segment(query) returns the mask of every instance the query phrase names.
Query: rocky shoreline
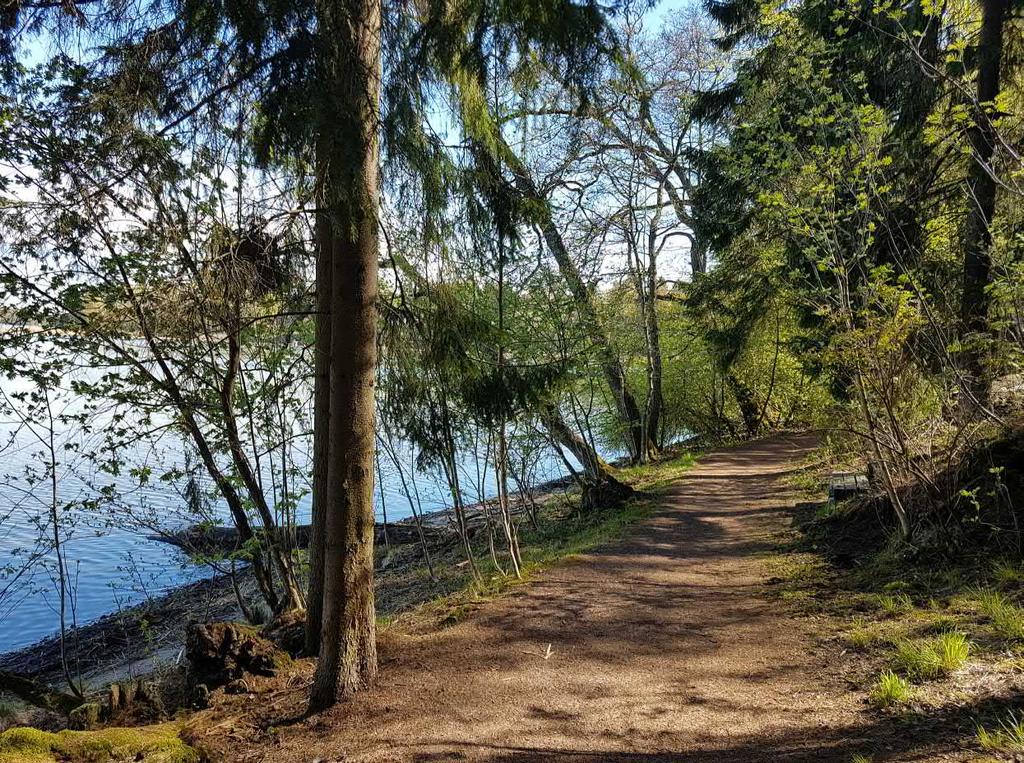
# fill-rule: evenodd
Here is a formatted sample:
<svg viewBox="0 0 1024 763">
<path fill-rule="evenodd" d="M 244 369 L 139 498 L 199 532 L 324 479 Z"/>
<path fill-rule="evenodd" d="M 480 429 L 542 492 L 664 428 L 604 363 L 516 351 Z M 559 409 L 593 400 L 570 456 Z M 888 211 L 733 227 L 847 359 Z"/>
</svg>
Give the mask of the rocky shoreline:
<svg viewBox="0 0 1024 763">
<path fill-rule="evenodd" d="M 67 633 L 65 639 L 68 652 L 76 655 L 71 668 L 89 689 L 99 689 L 111 682 L 142 677 L 180 662 L 185 631 L 189 623 L 241 619 L 241 613 L 230 575 L 217 574 L 197 582 L 181 585 L 132 607 L 111 613 Z M 383 525 L 378 525 L 378 607 L 382 615 L 390 615 L 445 591 L 446 582 L 415 574 L 423 564 L 423 552 L 414 518 L 387 524 L 388 537 L 385 543 Z M 16 673 L 55 686 L 62 682 L 60 637 L 54 635 L 22 648 L 0 655 L 0 670 Z M 456 556 L 458 542 L 451 508 L 422 514 L 420 520 L 428 551 L 443 563 L 446 556 Z M 160 536 L 155 539 L 196 550 L 197 546 L 229 546 L 234 542 L 229 528 L 219 528 L 213 534 L 198 538 L 194 529 L 185 530 L 177 536 Z M 484 528 L 495 505 L 492 500 L 466 507 L 467 524 L 472 535 Z M 572 477 L 563 477 L 540 484 L 529 492 L 535 501 L 571 485 Z M 247 568 L 235 573 L 240 592 L 250 602 L 257 598 L 256 588 Z M 514 495 L 515 513 L 524 514 L 531 504 L 519 494 Z"/>
</svg>

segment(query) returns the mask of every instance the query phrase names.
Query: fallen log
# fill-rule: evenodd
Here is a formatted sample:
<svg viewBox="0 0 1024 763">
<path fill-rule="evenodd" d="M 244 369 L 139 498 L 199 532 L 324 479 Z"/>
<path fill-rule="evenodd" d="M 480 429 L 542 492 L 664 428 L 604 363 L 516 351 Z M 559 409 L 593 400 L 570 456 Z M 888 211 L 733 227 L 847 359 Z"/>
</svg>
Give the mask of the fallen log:
<svg viewBox="0 0 1024 763">
<path fill-rule="evenodd" d="M 229 553 L 239 548 L 239 533 L 234 527 L 215 525 L 197 525 L 174 533 L 148 536 L 152 539 L 170 544 L 190 552 L 211 553 L 215 552 Z M 387 541 L 392 544 L 406 544 L 417 543 L 421 540 L 415 523 L 388 523 L 386 527 Z M 311 525 L 298 525 L 290 531 L 291 541 L 296 548 L 308 548 L 310 541 Z M 452 531 L 443 527 L 424 525 L 423 532 L 426 541 L 434 543 L 443 542 L 450 539 L 453 535 Z M 385 543 L 385 525 L 379 522 L 375 527 L 375 542 L 380 545 Z"/>
<path fill-rule="evenodd" d="M 49 711 L 68 715 L 83 704 L 83 700 L 73 695 L 55 690 L 43 684 L 22 675 L 8 671 L 0 670 L 0 691 L 10 692 L 29 704 Z"/>
</svg>

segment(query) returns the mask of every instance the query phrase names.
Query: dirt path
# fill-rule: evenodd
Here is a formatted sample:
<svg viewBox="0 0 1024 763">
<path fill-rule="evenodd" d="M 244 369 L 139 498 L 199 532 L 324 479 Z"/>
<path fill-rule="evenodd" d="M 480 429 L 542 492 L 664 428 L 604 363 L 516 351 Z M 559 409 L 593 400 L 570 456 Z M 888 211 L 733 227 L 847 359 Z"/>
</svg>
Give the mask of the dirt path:
<svg viewBox="0 0 1024 763">
<path fill-rule="evenodd" d="M 764 552 L 773 548 L 772 535 L 788 521 L 790 503 L 780 479 L 813 445 L 809 438 L 788 435 L 708 455 L 624 541 L 559 566 L 512 595 L 486 605 L 461 624 L 427 636 L 407 637 L 388 645 L 379 686 L 320 717 L 277 728 L 258 743 L 239 729 L 235 759 L 273 761 L 764 761 L 849 761 L 854 752 L 869 753 L 889 731 L 867 721 L 859 699 L 832 679 L 832 649 L 817 646 L 813 621 L 794 617 L 767 591 Z"/>
</svg>

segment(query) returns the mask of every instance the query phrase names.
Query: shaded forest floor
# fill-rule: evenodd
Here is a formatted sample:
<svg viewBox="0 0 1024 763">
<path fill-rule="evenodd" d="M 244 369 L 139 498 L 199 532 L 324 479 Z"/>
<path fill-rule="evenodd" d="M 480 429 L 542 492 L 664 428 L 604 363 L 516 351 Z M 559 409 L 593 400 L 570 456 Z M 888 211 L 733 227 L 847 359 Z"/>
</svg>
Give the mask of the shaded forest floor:
<svg viewBox="0 0 1024 763">
<path fill-rule="evenodd" d="M 233 697 L 192 719 L 187 738 L 216 759 L 239 761 L 726 761 L 976 760 L 981 753 L 968 743 L 979 708 L 959 701 L 921 718 L 871 708 L 867 688 L 851 677 L 866 657 L 843 644 L 849 618 L 826 607 L 807 607 L 807 597 L 831 597 L 819 576 L 810 594 L 800 571 L 809 568 L 802 552 L 793 551 L 796 494 L 792 478 L 816 442 L 807 435 L 785 435 L 709 454 L 692 470 L 664 490 L 652 512 L 621 539 L 567 560 L 436 630 L 394 625 L 382 637 L 382 674 L 378 686 L 315 718 L 301 716 L 311 666 L 304 664 L 257 697 Z"/>
</svg>

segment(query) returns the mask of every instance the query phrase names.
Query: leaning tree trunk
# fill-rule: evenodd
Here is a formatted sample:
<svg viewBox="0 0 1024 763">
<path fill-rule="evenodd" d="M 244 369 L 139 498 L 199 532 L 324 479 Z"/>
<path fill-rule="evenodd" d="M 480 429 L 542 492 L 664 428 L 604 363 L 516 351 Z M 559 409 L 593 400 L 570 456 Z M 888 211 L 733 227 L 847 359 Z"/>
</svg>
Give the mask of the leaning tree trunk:
<svg viewBox="0 0 1024 763">
<path fill-rule="evenodd" d="M 634 496 L 635 492 L 631 486 L 618 480 L 615 476 L 612 468 L 596 451 L 590 444 L 568 426 L 555 404 L 548 404 L 541 411 L 541 422 L 550 434 L 553 440 L 570 451 L 584 469 L 583 495 L 582 502 L 584 510 L 591 510 L 617 504 Z"/>
<path fill-rule="evenodd" d="M 374 388 L 377 353 L 376 321 L 378 242 L 378 140 L 381 52 L 381 0 L 322 0 L 317 4 L 319 28 L 318 52 L 323 86 L 317 162 L 321 206 L 328 214 L 332 270 L 329 440 L 328 449 L 327 500 L 324 513 L 324 574 L 321 643 L 309 707 L 314 711 L 331 706 L 341 696 L 369 685 L 377 674 L 373 577 L 374 513 L 373 509 L 374 421 Z"/>
<path fill-rule="evenodd" d="M 283 595 L 274 614 L 278 615 L 286 611 L 303 609 L 304 603 L 302 595 L 289 553 L 285 546 L 281 530 L 267 502 L 255 472 L 244 451 L 236 420 L 234 394 L 241 363 L 240 322 L 232 319 L 223 323 L 227 335 L 228 353 L 228 364 L 219 390 L 225 436 L 234 467 L 263 526 L 267 553 L 277 570 Z M 240 315 L 240 306 L 236 305 L 232 315 Z"/>
<path fill-rule="evenodd" d="M 973 157 L 967 186 L 969 208 L 965 229 L 963 283 L 961 314 L 963 335 L 972 335 L 971 347 L 967 350 L 966 369 L 968 390 L 982 403 L 987 397 L 987 385 L 983 368 L 983 349 L 976 346 L 976 339 L 988 330 L 989 297 L 986 290 L 990 280 L 992 233 L 991 227 L 996 205 L 996 180 L 992 165 L 997 137 L 991 110 L 1000 91 L 1000 73 L 1003 44 L 1003 31 L 1009 0 L 981 0 L 982 22 L 977 50 L 978 64 L 975 114 L 969 137 Z"/>
<path fill-rule="evenodd" d="M 330 408 L 331 291 L 332 277 L 330 220 L 323 212 L 318 212 L 316 218 L 317 240 L 316 271 L 316 324 L 314 342 L 314 379 L 312 509 L 309 555 L 309 580 L 308 584 L 305 653 L 311 657 L 319 652 L 322 623 L 324 576 L 324 542 L 328 472 Z"/>
<path fill-rule="evenodd" d="M 545 241 L 552 253 L 574 301 L 581 314 L 590 340 L 598 352 L 602 370 L 615 402 L 621 421 L 627 432 L 630 450 L 635 460 L 654 446 L 650 441 L 644 441 L 643 419 L 640 408 L 628 387 L 625 372 L 610 339 L 602 326 L 592 295 L 570 255 L 552 216 L 549 202 L 539 191 L 528 169 L 506 144 L 502 144 L 502 157 L 512 174 L 518 192 L 534 203 L 541 214 L 540 227 Z"/>
</svg>

